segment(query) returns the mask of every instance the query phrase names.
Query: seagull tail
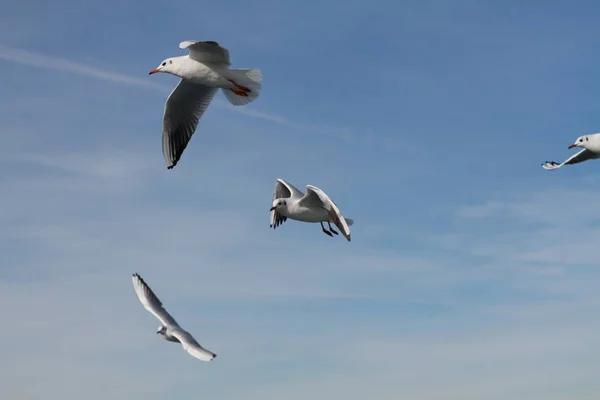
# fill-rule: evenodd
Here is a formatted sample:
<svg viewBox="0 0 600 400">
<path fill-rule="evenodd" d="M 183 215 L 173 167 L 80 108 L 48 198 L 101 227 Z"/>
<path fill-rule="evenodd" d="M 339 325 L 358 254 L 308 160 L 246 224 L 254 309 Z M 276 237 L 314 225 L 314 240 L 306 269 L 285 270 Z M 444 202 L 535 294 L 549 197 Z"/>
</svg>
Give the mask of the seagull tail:
<svg viewBox="0 0 600 400">
<path fill-rule="evenodd" d="M 349 218 L 344 218 L 348 226 L 352 226 L 354 222 L 354 220 Z"/>
<path fill-rule="evenodd" d="M 259 97 L 262 86 L 262 74 L 260 69 L 233 69 L 229 71 L 229 76 L 235 88 L 221 88 L 225 96 L 230 103 L 235 106 L 245 105 L 251 103 Z"/>
</svg>

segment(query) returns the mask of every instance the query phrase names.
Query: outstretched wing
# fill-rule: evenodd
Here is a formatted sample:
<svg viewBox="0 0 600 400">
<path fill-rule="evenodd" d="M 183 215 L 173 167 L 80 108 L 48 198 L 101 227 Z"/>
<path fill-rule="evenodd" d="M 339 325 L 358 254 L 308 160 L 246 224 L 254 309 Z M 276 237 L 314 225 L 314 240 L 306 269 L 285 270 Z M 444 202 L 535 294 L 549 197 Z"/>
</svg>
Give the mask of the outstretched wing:
<svg viewBox="0 0 600 400">
<path fill-rule="evenodd" d="M 280 198 L 300 198 L 304 196 L 304 194 L 292 185 L 282 179 L 278 178 L 276 182 L 274 187 L 273 200 Z M 270 226 L 274 229 L 288 219 L 284 216 L 276 210 L 272 210 L 270 213 Z"/>
<path fill-rule="evenodd" d="M 194 133 L 201 117 L 205 112 L 215 95 L 218 89 L 198 84 L 185 79 L 182 79 L 167 99 L 163 119 L 162 148 L 164 159 L 168 169 L 172 169 L 177 164 Z"/>
<path fill-rule="evenodd" d="M 172 332 L 172 334 L 180 341 L 184 350 L 194 357 L 203 361 L 210 361 L 216 357 L 217 355 L 205 349 L 195 340 L 191 334 L 181 328 Z"/>
<path fill-rule="evenodd" d="M 341 231 L 348 241 L 351 241 L 350 228 L 345 218 L 344 218 L 336 204 L 320 189 L 311 185 L 307 185 L 307 194 L 300 200 L 299 205 L 304 205 L 308 207 L 323 207 L 328 213 L 330 217 L 330 222 L 333 222 Z"/>
<path fill-rule="evenodd" d="M 190 58 L 199 62 L 204 63 L 222 64 L 229 66 L 230 64 L 230 59 L 229 52 L 226 48 L 222 47 L 215 41 L 206 41 L 188 40 L 180 43 L 179 47 L 182 49 L 188 49 Z"/>
<path fill-rule="evenodd" d="M 158 298 L 137 272 L 132 278 L 134 288 L 138 298 L 146 310 L 153 314 L 156 318 L 160 320 L 163 325 L 173 328 L 179 328 L 179 326 L 172 316 L 164 309 L 161 302 Z"/>
<path fill-rule="evenodd" d="M 570 157 L 566 160 L 559 164 L 553 161 L 547 161 L 541 165 L 545 170 L 555 170 L 562 167 L 562 166 L 571 164 L 575 164 L 592 159 L 598 158 L 600 155 L 589 150 L 584 149 Z"/>
</svg>

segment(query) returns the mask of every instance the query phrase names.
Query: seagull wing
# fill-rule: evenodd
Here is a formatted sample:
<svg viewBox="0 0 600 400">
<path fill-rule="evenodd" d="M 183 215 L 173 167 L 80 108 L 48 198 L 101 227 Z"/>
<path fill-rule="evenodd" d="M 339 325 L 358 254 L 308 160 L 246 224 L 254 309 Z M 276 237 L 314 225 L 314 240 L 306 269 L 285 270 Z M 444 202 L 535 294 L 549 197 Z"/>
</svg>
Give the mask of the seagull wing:
<svg viewBox="0 0 600 400">
<path fill-rule="evenodd" d="M 349 219 L 347 220 L 344 218 L 336 204 L 330 199 L 324 191 L 312 185 L 307 185 L 307 193 L 299 202 L 299 204 L 307 207 L 322 207 L 327 211 L 330 217 L 330 222 L 333 222 L 341 231 L 348 241 L 351 241 L 350 229 L 348 222 L 353 223 L 353 221 Z"/>
<path fill-rule="evenodd" d="M 298 199 L 304 196 L 304 194 L 294 186 L 282 179 L 277 179 L 274 187 L 273 200 L 280 198 L 291 198 Z M 288 219 L 284 216 L 276 210 L 272 210 L 270 213 L 270 227 L 276 228 Z"/>
<path fill-rule="evenodd" d="M 156 318 L 160 320 L 163 325 L 173 328 L 179 328 L 179 326 L 175 320 L 164 308 L 161 302 L 151 289 L 141 277 L 141 276 L 135 273 L 132 278 L 135 291 L 140 301 L 146 310 L 153 314 Z"/>
<path fill-rule="evenodd" d="M 188 40 L 180 43 L 179 47 L 182 49 L 188 49 L 190 58 L 199 62 L 204 63 L 222 64 L 229 66 L 230 64 L 230 59 L 229 52 L 226 48 L 222 47 L 215 41 L 206 41 Z"/>
<path fill-rule="evenodd" d="M 182 155 L 197 127 L 200 119 L 208 107 L 215 95 L 218 89 L 194 83 L 188 80 L 182 79 L 169 96 L 165 105 L 163 120 L 162 149 L 164 158 L 168 169 L 172 169 L 177 163 Z"/>
<path fill-rule="evenodd" d="M 600 157 L 600 154 L 595 153 L 587 149 L 584 149 L 573 155 L 566 160 L 559 164 L 553 161 L 547 161 L 541 165 L 545 170 L 555 170 L 562 167 L 562 166 L 571 164 L 575 164 L 592 159 L 596 159 L 596 158 Z"/>
<path fill-rule="evenodd" d="M 184 350 L 194 357 L 203 361 L 210 361 L 216 357 L 217 355 L 203 348 L 194 338 L 191 334 L 186 331 L 182 329 L 177 329 L 172 332 L 173 336 L 175 336 L 180 342 Z"/>
</svg>

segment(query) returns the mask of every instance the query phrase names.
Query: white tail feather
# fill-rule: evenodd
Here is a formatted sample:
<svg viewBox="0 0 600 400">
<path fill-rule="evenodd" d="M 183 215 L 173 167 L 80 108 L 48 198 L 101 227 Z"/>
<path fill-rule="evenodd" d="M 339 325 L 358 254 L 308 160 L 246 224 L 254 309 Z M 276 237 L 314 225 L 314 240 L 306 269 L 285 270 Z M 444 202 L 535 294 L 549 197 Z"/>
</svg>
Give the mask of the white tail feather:
<svg viewBox="0 0 600 400">
<path fill-rule="evenodd" d="M 251 89 L 255 89 L 260 90 L 262 86 L 262 73 L 260 69 L 234 69 L 229 71 L 234 72 L 234 80 L 239 78 L 241 82 L 237 82 L 249 87 Z"/>
<path fill-rule="evenodd" d="M 249 93 L 245 96 L 239 95 L 231 91 L 230 89 L 222 88 L 222 92 L 230 103 L 235 106 L 239 106 L 248 104 L 252 102 L 261 95 L 259 91 L 253 91 Z"/>
<path fill-rule="evenodd" d="M 230 103 L 235 106 L 245 105 L 251 103 L 259 97 L 262 86 L 262 74 L 260 69 L 234 69 L 230 70 L 230 78 L 240 85 L 247 87 L 250 91 L 246 96 L 237 94 L 229 89 L 223 88 L 222 90 L 225 96 Z"/>
</svg>

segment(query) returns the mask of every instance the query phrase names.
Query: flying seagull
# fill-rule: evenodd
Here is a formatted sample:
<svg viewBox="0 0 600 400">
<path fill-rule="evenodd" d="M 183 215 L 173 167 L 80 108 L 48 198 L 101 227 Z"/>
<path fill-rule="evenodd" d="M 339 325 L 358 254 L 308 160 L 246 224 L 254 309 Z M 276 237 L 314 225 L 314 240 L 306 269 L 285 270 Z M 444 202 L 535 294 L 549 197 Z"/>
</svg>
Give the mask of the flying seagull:
<svg viewBox="0 0 600 400">
<path fill-rule="evenodd" d="M 259 97 L 262 84 L 262 74 L 260 69 L 229 69 L 230 63 L 229 51 L 214 41 L 206 41 L 188 40 L 180 43 L 179 48 L 190 50 L 188 55 L 168 58 L 162 61 L 159 66 L 148 74 L 154 74 L 160 72 L 172 74 L 181 78 L 179 83 L 169 96 L 164 109 L 162 143 L 163 155 L 168 169 L 172 169 L 178 162 L 196 129 L 200 119 L 208 107 L 219 88 L 231 104 L 237 106 L 249 104 Z"/>
<path fill-rule="evenodd" d="M 135 291 L 140 301 L 146 310 L 147 310 L 160 320 L 161 324 L 156 333 L 168 341 L 181 343 L 184 350 L 197 359 L 204 361 L 211 361 L 217 355 L 205 349 L 194 339 L 192 335 L 182 328 L 179 325 L 171 315 L 166 311 L 161 302 L 142 278 L 136 272 L 132 278 Z"/>
<path fill-rule="evenodd" d="M 576 164 L 585 161 L 598 158 L 600 157 L 600 133 L 590 134 L 581 136 L 572 144 L 567 148 L 582 147 L 580 151 L 559 164 L 559 163 L 552 161 L 547 161 L 541 166 L 547 170 L 555 170 L 565 165 Z"/>
<path fill-rule="evenodd" d="M 277 179 L 274 189 L 272 205 L 270 209 L 270 227 L 275 229 L 289 218 L 294 220 L 313 223 L 319 222 L 324 233 L 332 237 L 339 234 L 329 224 L 333 222 L 340 230 L 346 239 L 350 241 L 351 239 L 349 226 L 353 225 L 353 220 L 348 218 L 343 217 L 336 204 L 320 189 L 311 185 L 306 186 L 307 191 L 305 195 L 299 190 L 289 183 L 281 179 Z M 327 222 L 329 229 L 324 228 L 323 222 Z"/>
</svg>

